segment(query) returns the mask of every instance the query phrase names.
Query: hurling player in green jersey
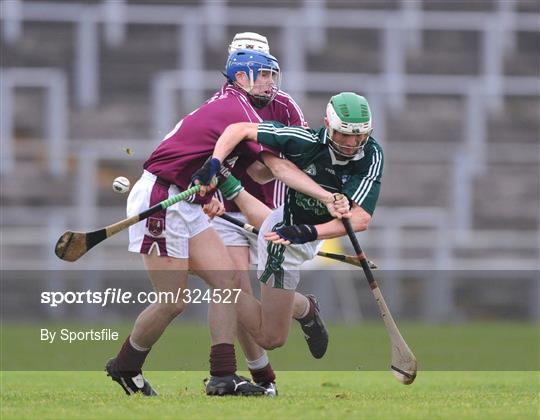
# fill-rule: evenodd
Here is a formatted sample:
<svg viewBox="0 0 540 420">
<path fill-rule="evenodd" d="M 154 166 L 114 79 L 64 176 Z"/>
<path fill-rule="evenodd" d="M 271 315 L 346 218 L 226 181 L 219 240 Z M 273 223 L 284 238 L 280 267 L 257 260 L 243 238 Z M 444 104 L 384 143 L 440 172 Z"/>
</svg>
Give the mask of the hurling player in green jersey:
<svg viewBox="0 0 540 420">
<path fill-rule="evenodd" d="M 220 186 L 221 192 L 236 192 L 235 202 L 251 223 L 260 228 L 258 248 L 258 277 L 261 282 L 261 302 L 242 293 L 238 301 L 239 320 L 261 346 L 270 349 L 283 345 L 288 335 L 291 316 L 299 320 L 313 355 L 320 358 L 324 355 L 328 342 L 328 334 L 320 316 L 316 300 L 309 296 L 303 301 L 293 297 L 299 281 L 299 266 L 316 255 L 324 239 L 336 238 L 346 234 L 343 224 L 329 214 L 325 204 L 298 191 L 298 187 L 290 183 L 284 206 L 271 211 L 262 209 L 251 195 L 244 191 L 237 180 L 230 176 Z M 349 91 L 332 96 L 327 106 L 324 126 L 317 130 L 300 127 L 286 127 L 277 122 L 241 123 L 230 125 L 220 137 L 215 147 L 213 157 L 192 177 L 203 185 L 208 185 L 210 180 L 220 168 L 222 162 L 241 141 L 255 141 L 278 150 L 325 190 L 336 194 L 337 201 L 344 194 L 346 206 L 340 213 L 349 218 L 356 232 L 367 229 L 378 199 L 383 168 L 383 152 L 381 147 L 372 137 L 372 117 L 368 102 L 364 97 Z"/>
</svg>

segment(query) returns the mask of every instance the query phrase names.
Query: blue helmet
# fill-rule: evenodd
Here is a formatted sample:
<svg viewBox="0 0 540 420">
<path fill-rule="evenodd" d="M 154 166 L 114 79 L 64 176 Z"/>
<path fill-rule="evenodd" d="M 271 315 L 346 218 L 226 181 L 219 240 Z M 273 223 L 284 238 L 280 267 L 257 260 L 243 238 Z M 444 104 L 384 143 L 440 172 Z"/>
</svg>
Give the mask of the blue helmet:
<svg viewBox="0 0 540 420">
<path fill-rule="evenodd" d="M 226 75 L 228 79 L 246 92 L 250 98 L 254 106 L 258 107 L 262 107 L 266 105 L 274 99 L 280 87 L 281 77 L 279 64 L 276 58 L 266 52 L 249 49 L 242 49 L 232 52 L 229 56 L 226 65 Z M 255 83 L 260 71 L 268 71 L 272 80 L 264 83 L 269 88 L 261 92 L 254 92 Z M 239 71 L 245 73 L 249 81 L 249 86 L 241 86 L 237 81 L 236 75 Z"/>
</svg>

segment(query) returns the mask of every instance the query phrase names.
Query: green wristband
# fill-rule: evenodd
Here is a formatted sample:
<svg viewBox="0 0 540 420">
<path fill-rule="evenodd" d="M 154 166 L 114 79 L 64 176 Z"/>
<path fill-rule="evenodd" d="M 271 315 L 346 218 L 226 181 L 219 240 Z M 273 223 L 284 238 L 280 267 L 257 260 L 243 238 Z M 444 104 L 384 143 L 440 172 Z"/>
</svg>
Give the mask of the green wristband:
<svg viewBox="0 0 540 420">
<path fill-rule="evenodd" d="M 233 200 L 244 188 L 239 180 L 231 174 L 223 182 L 218 185 L 218 189 L 220 190 L 226 200 Z"/>
</svg>

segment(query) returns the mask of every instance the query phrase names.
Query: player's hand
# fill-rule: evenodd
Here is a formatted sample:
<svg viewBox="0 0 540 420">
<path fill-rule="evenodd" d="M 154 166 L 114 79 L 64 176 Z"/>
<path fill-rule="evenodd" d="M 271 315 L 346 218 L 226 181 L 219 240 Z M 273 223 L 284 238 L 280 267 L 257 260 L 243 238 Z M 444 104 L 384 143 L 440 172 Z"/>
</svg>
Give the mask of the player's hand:
<svg viewBox="0 0 540 420">
<path fill-rule="evenodd" d="M 204 196 L 208 192 L 216 187 L 218 182 L 216 175 L 219 171 L 221 167 L 221 163 L 218 159 L 210 157 L 205 162 L 201 168 L 194 173 L 192 177 L 192 181 L 194 185 L 201 185 L 201 188 L 198 195 Z"/>
<path fill-rule="evenodd" d="M 339 214 L 344 218 L 348 218 L 352 217 L 352 213 L 350 207 L 350 203 L 348 198 L 345 194 L 339 193 L 333 194 L 334 198 L 334 207 Z"/>
<path fill-rule="evenodd" d="M 334 193 L 325 203 L 329 212 L 331 216 L 340 219 L 344 218 L 349 218 L 353 215 L 350 210 L 350 204 L 348 199 L 346 195 L 339 193 Z"/>
<path fill-rule="evenodd" d="M 314 225 L 295 225 L 291 226 L 283 226 L 275 231 L 266 233 L 264 236 L 266 240 L 271 241 L 276 244 L 281 244 L 285 245 L 294 244 L 302 244 L 316 240 L 318 236 L 318 232 Z"/>
<path fill-rule="evenodd" d="M 220 201 L 215 198 L 211 198 L 213 199 L 208 203 L 203 206 L 203 212 L 211 219 L 215 218 L 214 217 L 222 215 L 225 211 L 225 209 L 224 205 Z"/>
</svg>

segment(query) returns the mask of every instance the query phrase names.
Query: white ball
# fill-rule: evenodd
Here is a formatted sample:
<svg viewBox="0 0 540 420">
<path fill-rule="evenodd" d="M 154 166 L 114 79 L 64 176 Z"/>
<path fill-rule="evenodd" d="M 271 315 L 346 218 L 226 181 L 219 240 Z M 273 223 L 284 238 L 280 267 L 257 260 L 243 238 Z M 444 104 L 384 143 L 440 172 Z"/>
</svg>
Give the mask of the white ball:
<svg viewBox="0 0 540 420">
<path fill-rule="evenodd" d="M 118 193 L 125 193 L 129 191 L 130 185 L 130 181 L 125 177 L 122 176 L 115 178 L 112 185 L 113 190 Z"/>
</svg>

